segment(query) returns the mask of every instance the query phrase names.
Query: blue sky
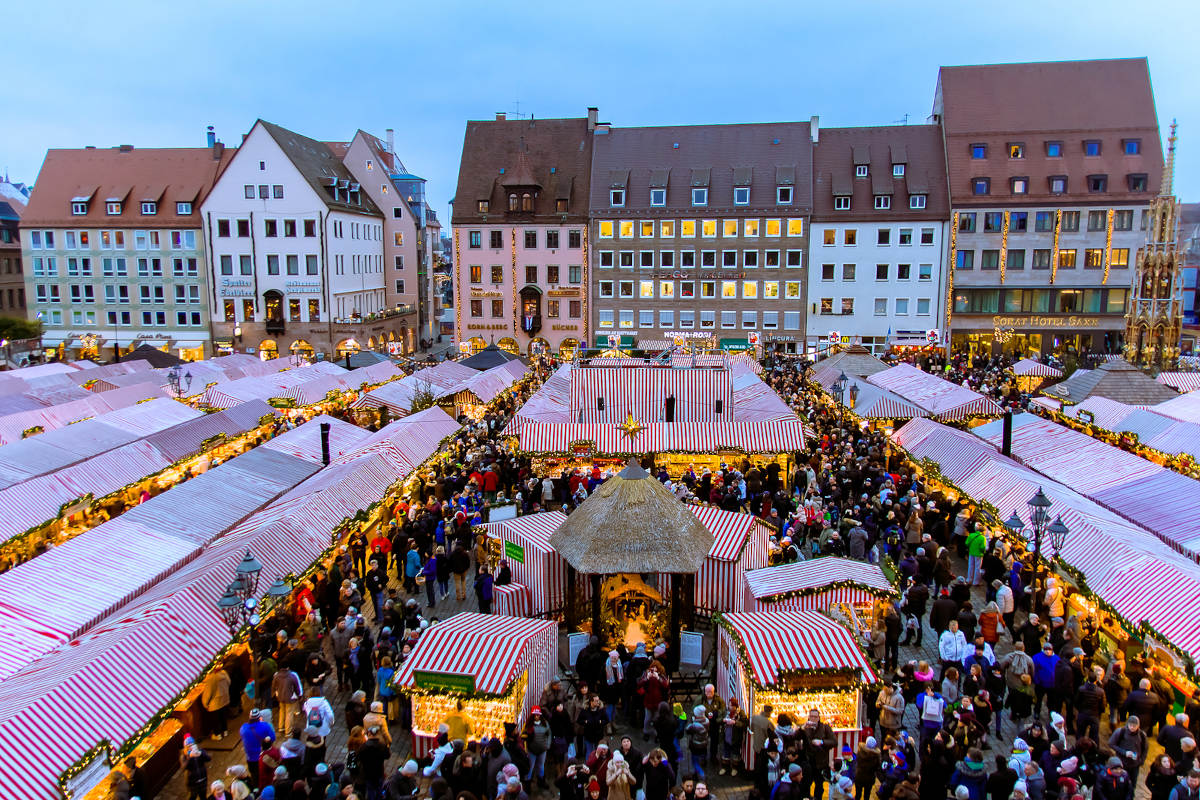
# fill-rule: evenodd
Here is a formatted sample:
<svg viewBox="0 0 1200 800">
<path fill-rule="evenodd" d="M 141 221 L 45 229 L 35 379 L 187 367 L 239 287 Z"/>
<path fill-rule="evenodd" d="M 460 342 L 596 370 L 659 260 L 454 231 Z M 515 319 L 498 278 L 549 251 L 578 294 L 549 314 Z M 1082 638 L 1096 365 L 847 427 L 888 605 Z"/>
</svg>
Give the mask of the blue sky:
<svg viewBox="0 0 1200 800">
<path fill-rule="evenodd" d="M 233 146 L 259 116 L 321 140 L 349 140 L 359 127 L 382 137 L 387 126 L 395 128 L 397 151 L 409 169 L 427 178 L 431 203 L 443 218 L 454 191 L 465 121 L 517 110 L 543 118 L 583 115 L 590 104 L 615 125 L 681 124 L 801 120 L 818 113 L 824 126 L 922 122 L 929 113 L 938 67 L 943 64 L 1149 56 L 1162 134 L 1173 116 L 1181 123 L 1176 189 L 1184 200 L 1200 201 L 1200 88 L 1193 65 L 1200 8 L 1193 0 L 1163 0 L 1148 7 L 1108 0 L 992 4 L 882 0 L 842 0 L 837 3 L 610 0 L 600 3 L 540 2 L 309 2 L 305 0 L 51 2 L 13 3 L 6 20 L 9 79 L 4 86 L 6 122 L 0 129 L 0 166 L 16 180 L 34 181 L 47 147 L 203 145 L 207 124 Z"/>
</svg>

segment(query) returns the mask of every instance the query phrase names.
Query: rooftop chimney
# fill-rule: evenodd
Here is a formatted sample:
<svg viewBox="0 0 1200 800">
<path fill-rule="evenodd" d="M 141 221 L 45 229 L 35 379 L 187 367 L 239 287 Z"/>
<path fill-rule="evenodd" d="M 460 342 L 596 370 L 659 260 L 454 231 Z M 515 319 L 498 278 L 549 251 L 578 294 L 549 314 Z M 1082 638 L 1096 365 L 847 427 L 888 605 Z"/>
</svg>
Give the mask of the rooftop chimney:
<svg viewBox="0 0 1200 800">
<path fill-rule="evenodd" d="M 1003 417 L 1002 440 L 1002 446 L 1001 451 L 1004 456 L 1011 457 L 1012 453 L 1013 415 L 1012 410 L 1005 410 Z"/>
<path fill-rule="evenodd" d="M 330 445 L 330 438 L 331 424 L 323 421 L 320 425 L 320 434 L 322 454 L 322 462 L 324 466 L 328 466 L 331 460 Z"/>
<path fill-rule="evenodd" d="M 588 107 L 588 130 L 592 131 L 595 129 L 598 122 L 598 107 Z"/>
<path fill-rule="evenodd" d="M 216 141 L 214 126 L 210 125 L 207 126 L 206 141 L 207 146 L 211 148 L 215 145 Z"/>
<path fill-rule="evenodd" d="M 225 147 L 222 142 L 215 142 L 211 149 L 213 160 L 219 160 L 222 158 Z"/>
<path fill-rule="evenodd" d="M 134 146 L 130 144 L 123 144 L 119 146 L 119 152 L 125 153 L 130 152 L 134 149 Z"/>
<path fill-rule="evenodd" d="M 810 136 L 811 140 L 815 145 L 819 140 L 819 115 L 812 115 L 810 119 Z"/>
<path fill-rule="evenodd" d="M 386 149 L 389 154 L 394 154 L 394 129 L 390 128 L 386 128 Z"/>
<path fill-rule="evenodd" d="M 498 121 L 502 121 L 506 120 L 506 112 L 496 112 L 495 119 Z"/>
</svg>

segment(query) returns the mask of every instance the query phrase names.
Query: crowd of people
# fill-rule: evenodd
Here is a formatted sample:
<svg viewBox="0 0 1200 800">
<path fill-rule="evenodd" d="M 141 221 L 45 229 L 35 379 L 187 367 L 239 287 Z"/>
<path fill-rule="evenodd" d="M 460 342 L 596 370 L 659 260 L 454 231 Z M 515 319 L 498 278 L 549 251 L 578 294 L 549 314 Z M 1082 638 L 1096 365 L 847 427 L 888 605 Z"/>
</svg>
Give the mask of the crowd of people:
<svg viewBox="0 0 1200 800">
<path fill-rule="evenodd" d="M 609 476 L 600 467 L 537 476 L 529 459 L 509 451 L 496 436 L 553 365 L 540 359 L 532 378 L 478 421 L 465 426 L 423 477 L 416 501 L 395 506 L 392 521 L 372 536 L 353 534 L 326 573 L 318 573 L 297 595 L 294 614 L 255 641 L 254 675 L 240 674 L 235 663 L 206 677 L 201 700 L 213 732 L 226 736 L 228 712 L 252 705 L 248 721 L 236 729 L 246 758 L 217 781 L 209 774 L 210 755 L 190 740 L 179 757 L 192 798 L 222 800 L 420 800 L 522 800 L 555 792 L 561 800 L 707 800 L 718 791 L 709 781 L 759 800 L 1074 800 L 1132 800 L 1135 786 L 1143 784 L 1153 800 L 1200 800 L 1200 694 L 1174 716 L 1175 692 L 1148 662 L 1104 649 L 1091 620 L 1072 615 L 1062 586 L 1052 579 L 1036 590 L 1033 561 L 989 534 L 966 501 L 930 490 L 883 433 L 845 422 L 826 396 L 768 358 L 765 378 L 805 421 L 812 434 L 789 475 L 746 462 L 658 477 L 681 499 L 759 515 L 775 527 L 770 557 L 774 564 L 830 554 L 895 565 L 903 594 L 863 636 L 882 680 L 864 690 L 867 725 L 856 749 L 839 748 L 837 737 L 816 709 L 803 718 L 740 707 L 707 684 L 696 699 L 672 683 L 677 657 L 661 641 L 607 649 L 594 637 L 578 656 L 570 678 L 551 681 L 520 728 L 510 723 L 498 738 L 475 737 L 473 722 L 461 707 L 443 721 L 432 756 L 416 759 L 408 750 L 413 710 L 390 680 L 436 617 L 438 603 L 451 593 L 490 612 L 492 588 L 512 578 L 472 530 L 495 506 L 514 501 L 521 513 L 575 506 Z M 1003 364 L 950 365 L 949 374 L 983 382 Z M 333 729 L 347 730 L 345 759 L 329 758 L 328 741 Z M 129 774 L 127 798 L 138 796 L 135 774 Z M 924 637 L 931 636 L 934 656 L 925 658 Z"/>
</svg>

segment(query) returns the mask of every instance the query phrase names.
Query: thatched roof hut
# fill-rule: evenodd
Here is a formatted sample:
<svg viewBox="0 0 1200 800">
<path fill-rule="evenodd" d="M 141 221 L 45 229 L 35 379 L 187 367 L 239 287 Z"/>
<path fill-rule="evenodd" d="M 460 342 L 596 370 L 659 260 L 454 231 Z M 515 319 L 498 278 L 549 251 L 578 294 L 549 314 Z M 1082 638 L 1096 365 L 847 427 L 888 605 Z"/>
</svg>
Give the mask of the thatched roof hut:
<svg viewBox="0 0 1200 800">
<path fill-rule="evenodd" d="M 550 537 L 550 543 L 576 571 L 588 574 L 642 573 L 665 573 L 688 574 L 698 572 L 714 543 L 714 536 L 689 509 L 638 464 L 632 460 L 622 471 L 599 486 Z"/>
</svg>

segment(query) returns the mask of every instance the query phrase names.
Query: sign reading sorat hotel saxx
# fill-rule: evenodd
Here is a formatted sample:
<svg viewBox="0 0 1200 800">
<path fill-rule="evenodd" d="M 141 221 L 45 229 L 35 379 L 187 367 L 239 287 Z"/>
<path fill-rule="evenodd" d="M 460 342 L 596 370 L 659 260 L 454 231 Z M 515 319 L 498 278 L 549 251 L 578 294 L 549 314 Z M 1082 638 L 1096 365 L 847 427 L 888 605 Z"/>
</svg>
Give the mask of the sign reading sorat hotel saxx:
<svg viewBox="0 0 1200 800">
<path fill-rule="evenodd" d="M 1078 316 L 1051 316 L 1024 315 L 1020 316 L 993 316 L 994 327 L 1003 328 L 1098 328 L 1102 320 L 1098 317 Z"/>
</svg>

